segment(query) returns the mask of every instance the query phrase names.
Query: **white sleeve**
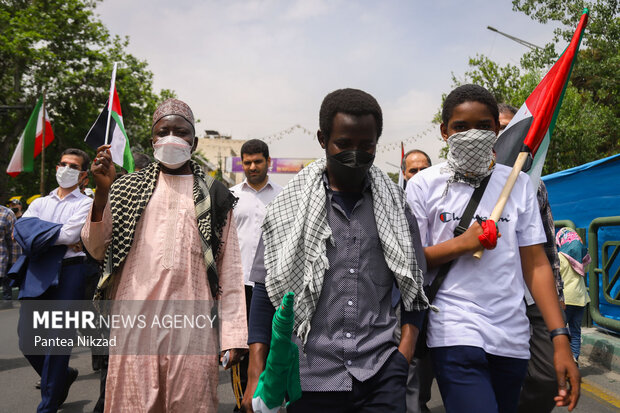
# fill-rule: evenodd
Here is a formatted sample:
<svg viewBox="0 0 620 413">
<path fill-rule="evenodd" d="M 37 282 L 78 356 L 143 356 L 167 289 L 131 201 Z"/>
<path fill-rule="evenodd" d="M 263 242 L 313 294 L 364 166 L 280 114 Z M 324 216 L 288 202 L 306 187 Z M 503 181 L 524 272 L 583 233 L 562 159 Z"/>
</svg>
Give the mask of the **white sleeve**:
<svg viewBox="0 0 620 413">
<path fill-rule="evenodd" d="M 89 198 L 85 198 L 76 209 L 72 215 L 63 225 L 60 231 L 60 233 L 54 245 L 69 245 L 74 244 L 80 240 L 80 234 L 83 226 L 90 211 L 93 200 Z"/>
<path fill-rule="evenodd" d="M 539 206 L 536 195 L 531 183 L 529 176 L 520 172 L 519 180 L 524 181 L 520 188 L 519 193 L 515 194 L 523 204 L 518 206 L 520 211 L 516 229 L 518 245 L 521 247 L 545 243 L 547 239 L 544 230 L 541 219 Z"/>
<path fill-rule="evenodd" d="M 429 225 L 428 213 L 426 209 L 426 203 L 428 195 L 428 187 L 427 182 L 419 177 L 415 176 L 409 180 L 406 187 L 406 194 L 407 200 L 411 208 L 413 214 L 416 219 L 418 226 L 420 235 L 420 239 L 424 247 L 428 247 L 429 243 L 428 225 Z"/>
<path fill-rule="evenodd" d="M 26 218 L 27 217 L 34 217 L 39 218 L 39 206 L 42 201 L 42 198 L 37 198 L 30 204 L 26 210 L 22 215 L 22 217 Z"/>
</svg>

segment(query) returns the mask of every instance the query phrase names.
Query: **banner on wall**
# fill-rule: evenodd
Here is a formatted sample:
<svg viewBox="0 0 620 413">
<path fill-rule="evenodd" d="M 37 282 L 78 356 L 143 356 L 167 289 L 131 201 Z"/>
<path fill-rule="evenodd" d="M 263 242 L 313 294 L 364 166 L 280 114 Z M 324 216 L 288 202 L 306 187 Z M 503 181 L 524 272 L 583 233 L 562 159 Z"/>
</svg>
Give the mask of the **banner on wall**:
<svg viewBox="0 0 620 413">
<path fill-rule="evenodd" d="M 271 158 L 272 164 L 269 173 L 282 173 L 295 174 L 297 173 L 306 166 L 316 159 L 298 158 Z M 226 172 L 243 173 L 243 169 L 241 159 L 240 157 L 226 157 Z"/>
</svg>

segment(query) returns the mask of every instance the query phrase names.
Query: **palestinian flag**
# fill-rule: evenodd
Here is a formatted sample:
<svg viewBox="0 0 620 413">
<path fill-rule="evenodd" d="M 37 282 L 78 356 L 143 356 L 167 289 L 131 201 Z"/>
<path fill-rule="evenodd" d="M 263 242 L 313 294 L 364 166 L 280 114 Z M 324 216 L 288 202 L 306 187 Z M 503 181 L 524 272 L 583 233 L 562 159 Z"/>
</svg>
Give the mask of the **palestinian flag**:
<svg viewBox="0 0 620 413">
<path fill-rule="evenodd" d="M 7 168 L 7 173 L 14 178 L 22 172 L 33 172 L 34 158 L 40 154 L 42 149 L 43 127 L 45 127 L 45 148 L 54 140 L 54 136 L 47 112 L 45 110 L 45 125 L 43 125 L 43 98 L 41 97 L 38 101 L 19 140 L 18 144 Z"/>
<path fill-rule="evenodd" d="M 557 118 L 568 81 L 577 56 L 583 33 L 587 23 L 588 11 L 586 7 L 570 43 L 564 52 L 521 107 L 499 138 L 494 148 L 497 155 L 497 162 L 512 167 L 517 157 L 520 152 L 529 152 L 532 158 L 524 166 L 523 170 L 528 172 L 533 183 L 538 186 L 550 140 Z"/>
<path fill-rule="evenodd" d="M 108 118 L 110 118 L 110 123 L 107 142 L 111 146 L 110 150 L 113 162 L 125 169 L 129 173 L 134 172 L 134 162 L 129 143 L 128 137 L 124 127 L 120 103 L 117 93 L 116 88 L 114 88 L 111 109 L 109 113 L 109 100 L 86 136 L 85 142 L 95 150 L 105 143 L 105 135 L 107 127 Z"/>
</svg>

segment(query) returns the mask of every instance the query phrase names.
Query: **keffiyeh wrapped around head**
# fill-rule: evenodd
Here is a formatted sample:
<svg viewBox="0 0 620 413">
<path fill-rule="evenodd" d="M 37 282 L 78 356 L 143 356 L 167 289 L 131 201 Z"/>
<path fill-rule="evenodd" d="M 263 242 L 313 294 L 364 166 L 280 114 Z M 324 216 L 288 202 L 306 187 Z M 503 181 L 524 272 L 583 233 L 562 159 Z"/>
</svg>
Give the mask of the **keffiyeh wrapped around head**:
<svg viewBox="0 0 620 413">
<path fill-rule="evenodd" d="M 591 258 L 579 235 L 573 230 L 573 229 L 566 227 L 560 229 L 556 235 L 556 243 L 558 247 L 558 252 L 567 258 L 572 268 L 583 277 L 585 273 L 585 267 L 590 263 Z"/>
<path fill-rule="evenodd" d="M 495 165 L 495 155 L 492 149 L 497 137 L 494 131 L 490 130 L 471 129 L 464 132 L 455 133 L 449 137 L 447 141 L 449 148 L 447 159 L 447 166 L 443 167 L 441 172 L 451 172 L 452 176 L 448 180 L 445 193 L 446 193 L 450 184 L 454 182 L 461 182 L 476 188 L 478 187 L 484 178 L 492 173 Z"/>
</svg>

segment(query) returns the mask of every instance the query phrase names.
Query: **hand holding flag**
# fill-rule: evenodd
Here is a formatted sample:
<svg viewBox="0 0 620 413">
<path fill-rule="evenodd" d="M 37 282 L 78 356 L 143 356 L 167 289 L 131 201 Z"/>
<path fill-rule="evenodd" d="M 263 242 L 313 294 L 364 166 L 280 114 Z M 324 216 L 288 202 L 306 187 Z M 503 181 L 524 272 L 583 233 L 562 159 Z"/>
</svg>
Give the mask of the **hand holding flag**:
<svg viewBox="0 0 620 413">
<path fill-rule="evenodd" d="M 530 170 L 530 177 L 537 187 L 539 181 L 551 134 L 553 130 L 562 101 L 563 95 L 576 59 L 583 32 L 587 23 L 588 9 L 584 9 L 581 19 L 570 43 L 562 55 L 545 76 L 519 110 L 497 142 L 495 146 L 497 157 L 497 162 L 513 167 L 510 175 L 489 218 L 497 223 L 520 172 L 532 154 L 534 164 Z M 480 259 L 484 250 L 480 250 L 473 255 Z"/>
<path fill-rule="evenodd" d="M 91 128 L 85 138 L 85 142 L 94 149 L 96 150 L 103 145 L 110 145 L 110 152 L 114 163 L 125 169 L 129 173 L 134 172 L 134 162 L 130 147 L 129 140 L 124 126 L 120 103 L 116 89 L 115 84 L 116 64 L 115 63 L 111 87 L 110 96 L 104 108 Z"/>
</svg>

